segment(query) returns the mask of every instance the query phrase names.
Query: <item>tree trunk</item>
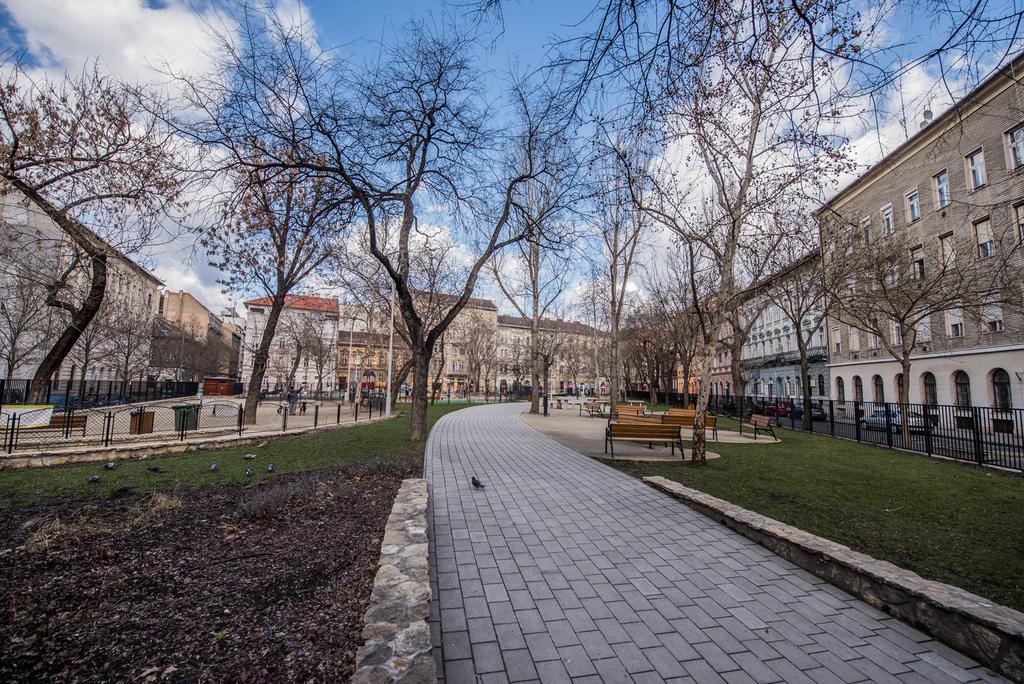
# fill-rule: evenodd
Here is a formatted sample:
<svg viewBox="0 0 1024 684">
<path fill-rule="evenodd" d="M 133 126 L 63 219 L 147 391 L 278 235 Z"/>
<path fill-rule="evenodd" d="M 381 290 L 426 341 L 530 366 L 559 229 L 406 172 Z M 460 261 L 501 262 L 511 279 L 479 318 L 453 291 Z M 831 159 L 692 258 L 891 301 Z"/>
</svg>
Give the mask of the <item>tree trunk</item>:
<svg viewBox="0 0 1024 684">
<path fill-rule="evenodd" d="M 649 397 L 652 408 L 657 404 L 657 385 L 659 374 L 657 370 L 657 361 L 651 361 L 649 373 L 650 377 L 649 388 Z"/>
<path fill-rule="evenodd" d="M 40 403 L 45 399 L 51 378 L 57 371 L 62 363 L 98 312 L 103 302 L 107 278 L 107 254 L 95 254 L 90 258 L 92 277 L 89 291 L 81 306 L 73 314 L 70 322 L 41 361 L 33 377 L 29 391 L 28 403 Z"/>
<path fill-rule="evenodd" d="M 255 424 L 257 420 L 257 409 L 261 388 L 266 372 L 270 349 L 282 311 L 284 307 L 285 295 L 280 294 L 273 297 L 266 327 L 264 328 L 259 345 L 253 359 L 253 368 L 244 404 L 244 423 L 250 425 Z"/>
<path fill-rule="evenodd" d="M 413 380 L 412 401 L 410 409 L 410 428 L 409 437 L 411 441 L 425 441 L 427 434 L 426 416 L 427 410 L 427 387 L 429 380 L 429 366 L 431 358 L 431 354 L 421 348 L 413 352 Z"/>
<path fill-rule="evenodd" d="M 800 339 L 801 334 L 799 330 L 797 331 L 798 341 L 798 349 L 800 357 L 801 378 L 801 382 L 803 406 L 803 416 L 802 421 L 804 430 L 808 432 L 812 430 L 811 399 L 811 386 L 809 374 L 809 363 L 806 351 L 806 346 Z"/>
<path fill-rule="evenodd" d="M 909 448 L 910 440 L 909 399 L 909 383 L 911 364 L 908 352 L 904 353 L 900 361 L 903 380 L 902 386 L 898 388 L 898 392 L 899 408 L 901 420 L 901 430 L 903 439 L 902 448 Z"/>
<path fill-rule="evenodd" d="M 396 404 L 398 395 L 401 387 L 405 382 L 414 365 L 414 361 L 411 357 L 403 363 L 394 376 L 391 388 L 391 405 L 393 408 Z"/>
</svg>

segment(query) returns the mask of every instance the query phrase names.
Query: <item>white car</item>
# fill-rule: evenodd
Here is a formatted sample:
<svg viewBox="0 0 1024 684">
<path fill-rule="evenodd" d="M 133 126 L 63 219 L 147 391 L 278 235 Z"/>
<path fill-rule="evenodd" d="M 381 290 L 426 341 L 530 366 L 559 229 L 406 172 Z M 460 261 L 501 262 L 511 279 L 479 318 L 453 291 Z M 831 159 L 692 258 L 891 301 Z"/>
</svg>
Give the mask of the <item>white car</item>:
<svg viewBox="0 0 1024 684">
<path fill-rule="evenodd" d="M 886 411 L 884 407 L 876 407 L 871 415 L 861 417 L 859 422 L 862 429 L 885 430 L 887 425 Z M 907 421 L 911 432 L 923 432 L 925 428 L 925 418 L 921 413 L 910 411 L 907 415 Z M 902 427 L 902 416 L 899 408 L 890 408 L 889 413 L 889 423 L 894 430 Z"/>
</svg>

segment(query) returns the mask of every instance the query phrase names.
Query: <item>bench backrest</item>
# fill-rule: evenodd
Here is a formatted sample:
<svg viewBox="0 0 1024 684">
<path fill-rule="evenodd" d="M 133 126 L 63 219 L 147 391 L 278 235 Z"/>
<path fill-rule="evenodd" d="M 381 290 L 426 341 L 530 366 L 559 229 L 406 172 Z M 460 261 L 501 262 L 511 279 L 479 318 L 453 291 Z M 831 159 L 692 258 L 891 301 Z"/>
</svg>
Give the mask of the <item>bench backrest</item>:
<svg viewBox="0 0 1024 684">
<path fill-rule="evenodd" d="M 751 415 L 751 424 L 757 427 L 768 427 L 770 424 L 770 418 L 765 415 Z"/>
<path fill-rule="evenodd" d="M 69 416 L 65 414 L 55 414 L 50 417 L 49 427 L 64 427 L 68 426 L 73 427 L 81 427 L 86 424 L 87 416 L 83 415 L 75 415 Z"/>
<path fill-rule="evenodd" d="M 616 408 L 616 413 L 622 415 L 628 415 L 643 416 L 645 412 L 643 406 L 632 406 L 619 404 Z"/>
<path fill-rule="evenodd" d="M 640 424 L 652 424 L 657 425 L 661 424 L 661 421 L 653 417 L 647 417 L 631 413 L 616 413 L 611 415 L 611 420 L 621 423 Z"/>
<path fill-rule="evenodd" d="M 662 416 L 662 423 L 676 425 L 683 427 L 693 427 L 695 420 L 695 414 L 686 415 L 666 414 Z M 712 428 L 716 426 L 717 417 L 713 415 L 705 415 L 705 427 Z"/>
<path fill-rule="evenodd" d="M 674 440 L 679 439 L 679 427 L 674 425 L 668 425 L 657 423 L 625 423 L 621 422 L 609 424 L 610 436 L 614 438 L 637 438 L 670 439 Z"/>
<path fill-rule="evenodd" d="M 696 413 L 695 409 L 669 408 L 666 413 L 666 415 L 673 415 L 692 416 Z"/>
</svg>

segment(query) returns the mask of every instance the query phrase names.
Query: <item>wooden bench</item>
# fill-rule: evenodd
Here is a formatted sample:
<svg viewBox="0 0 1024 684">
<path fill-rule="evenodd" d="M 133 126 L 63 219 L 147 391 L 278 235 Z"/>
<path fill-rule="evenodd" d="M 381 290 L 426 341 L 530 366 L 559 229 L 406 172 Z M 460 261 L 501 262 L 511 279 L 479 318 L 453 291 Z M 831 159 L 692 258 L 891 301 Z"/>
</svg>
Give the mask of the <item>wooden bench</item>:
<svg viewBox="0 0 1024 684">
<path fill-rule="evenodd" d="M 618 404 L 615 409 L 613 415 L 621 416 L 622 415 L 645 416 L 645 406 L 638 406 Z"/>
<path fill-rule="evenodd" d="M 674 414 L 668 413 L 661 416 L 661 420 L 665 424 L 675 425 L 681 428 L 693 428 L 695 420 L 695 414 Z M 712 430 L 713 439 L 717 441 L 718 437 L 717 430 L 717 417 L 713 415 L 705 415 L 705 430 Z"/>
<path fill-rule="evenodd" d="M 680 436 L 680 430 L 678 426 L 655 423 L 618 422 L 616 423 L 609 423 L 606 429 L 605 453 L 609 453 L 609 445 L 611 449 L 611 455 L 614 459 L 614 441 L 624 441 L 646 443 L 650 446 L 657 443 L 671 446 L 673 457 L 675 447 L 678 443 L 682 455 L 683 451 L 682 442 Z"/>
<path fill-rule="evenodd" d="M 669 408 L 664 415 L 689 416 L 693 416 L 697 413 L 695 409 L 673 408 Z"/>
<path fill-rule="evenodd" d="M 587 412 L 590 417 L 599 416 L 604 416 L 603 405 L 596 402 L 588 402 L 584 404 L 580 404 L 580 411 L 579 415 L 582 416 L 583 412 Z"/>
<path fill-rule="evenodd" d="M 33 426 L 18 426 L 18 432 L 25 431 L 37 432 L 41 431 L 58 430 L 69 434 L 73 431 L 80 431 L 84 438 L 86 431 L 87 415 L 77 414 L 52 414 L 47 425 Z M 0 424 L 0 431 L 6 431 L 7 427 L 6 424 Z"/>
<path fill-rule="evenodd" d="M 766 415 L 752 415 L 750 418 L 750 425 L 754 430 L 754 439 L 756 440 L 759 432 L 765 432 L 771 435 L 775 440 L 777 438 L 770 423 L 770 417 Z"/>
<path fill-rule="evenodd" d="M 632 413 L 615 413 L 611 415 L 610 420 L 616 422 L 634 424 L 661 424 L 662 422 L 658 417 L 650 416 L 652 417 L 643 416 Z"/>
</svg>

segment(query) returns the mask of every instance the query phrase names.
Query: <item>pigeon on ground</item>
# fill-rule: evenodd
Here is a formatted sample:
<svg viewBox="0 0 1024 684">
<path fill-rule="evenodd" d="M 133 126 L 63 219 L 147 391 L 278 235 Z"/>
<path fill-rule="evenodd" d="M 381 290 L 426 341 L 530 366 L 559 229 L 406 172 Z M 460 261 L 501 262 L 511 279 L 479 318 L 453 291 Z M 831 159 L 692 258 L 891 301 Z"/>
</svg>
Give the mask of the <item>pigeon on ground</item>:
<svg viewBox="0 0 1024 684">
<path fill-rule="evenodd" d="M 140 460 L 146 460 L 149 458 L 149 454 L 144 454 L 146 453 L 142 454 L 137 458 Z"/>
<path fill-rule="evenodd" d="M 246 460 L 252 460 L 256 458 L 256 455 L 252 453 L 247 453 L 242 457 Z"/>
<path fill-rule="evenodd" d="M 274 465 L 275 464 L 271 463 L 267 465 L 267 472 L 273 472 L 274 470 Z"/>
<path fill-rule="evenodd" d="M 480 489 L 484 489 L 485 485 L 479 480 L 478 480 L 476 476 L 472 476 L 471 481 L 474 488 Z"/>
<path fill-rule="evenodd" d="M 267 441 L 263 441 L 256 445 L 257 448 L 261 448 L 267 445 L 268 443 Z"/>
<path fill-rule="evenodd" d="M 156 473 L 166 473 L 167 470 L 157 465 L 152 465 L 147 468 L 148 471 Z"/>
<path fill-rule="evenodd" d="M 205 451 L 209 449 L 209 445 L 205 443 L 202 443 L 197 446 L 197 450 L 200 451 Z"/>
<path fill-rule="evenodd" d="M 211 472 L 216 472 L 218 468 L 218 466 L 216 463 L 212 463 L 214 464 L 211 464 L 210 469 Z"/>
<path fill-rule="evenodd" d="M 245 470 L 245 474 L 248 476 L 250 476 L 254 473 L 253 472 L 252 468 L 248 468 L 248 466 Z"/>
<path fill-rule="evenodd" d="M 109 462 L 103 465 L 104 469 L 108 470 L 112 470 L 119 466 L 117 464 L 113 462 Z"/>
<path fill-rule="evenodd" d="M 101 478 L 97 475 L 91 475 L 88 479 L 89 482 L 94 483 L 99 482 Z"/>
</svg>

